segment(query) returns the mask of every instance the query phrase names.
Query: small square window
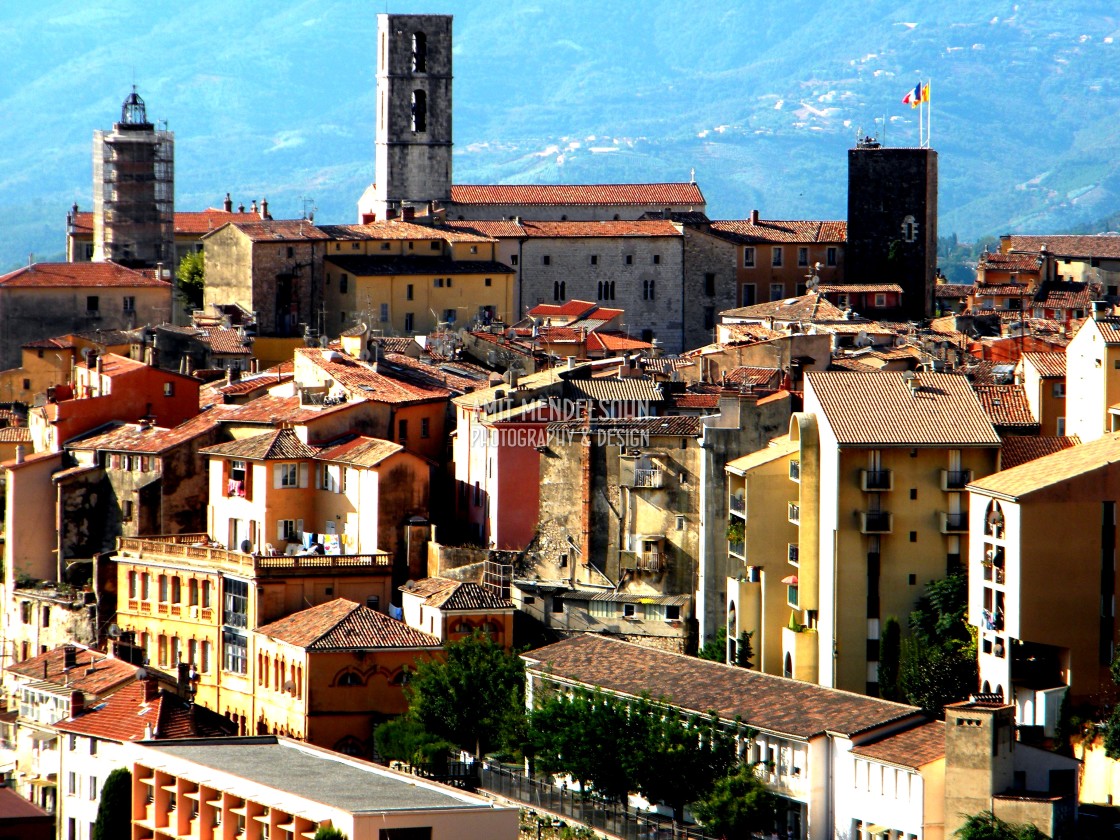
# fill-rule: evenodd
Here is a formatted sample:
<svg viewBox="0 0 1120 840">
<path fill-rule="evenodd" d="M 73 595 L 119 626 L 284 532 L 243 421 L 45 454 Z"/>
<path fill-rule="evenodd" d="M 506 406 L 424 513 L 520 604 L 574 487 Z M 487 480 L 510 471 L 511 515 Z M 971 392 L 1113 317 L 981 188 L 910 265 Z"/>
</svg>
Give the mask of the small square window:
<svg viewBox="0 0 1120 840">
<path fill-rule="evenodd" d="M 675 621 L 680 620 L 680 605 L 666 605 L 665 610 L 665 619 L 669 621 Z"/>
<path fill-rule="evenodd" d="M 910 488 L 910 500 L 917 500 L 918 493 L 917 488 Z"/>
<path fill-rule="evenodd" d="M 487 287 L 491 287 L 492 285 L 492 278 L 488 277 L 484 279 L 484 286 Z"/>
<path fill-rule="evenodd" d="M 514 266 L 518 265 L 518 255 L 511 255 L 510 258 L 510 264 Z"/>
<path fill-rule="evenodd" d="M 910 542 L 915 543 L 917 542 L 917 531 L 909 531 L 909 538 Z"/>
<path fill-rule="evenodd" d="M 660 264 L 661 260 L 661 256 L 659 254 L 655 254 L 654 256 L 653 254 L 653 264 L 658 265 L 656 264 Z"/>
<path fill-rule="evenodd" d="M 542 264 L 547 266 L 551 264 L 551 260 L 550 255 L 542 255 Z"/>
<path fill-rule="evenodd" d="M 591 255 L 590 258 L 590 264 L 594 266 L 594 265 L 598 265 L 598 255 Z"/>
<path fill-rule="evenodd" d="M 910 586 L 915 586 L 917 582 L 917 575 L 912 573 L 908 575 L 908 582 Z"/>
<path fill-rule="evenodd" d="M 628 265 L 632 265 L 633 263 L 633 255 L 626 255 L 625 258 L 625 264 Z"/>
</svg>

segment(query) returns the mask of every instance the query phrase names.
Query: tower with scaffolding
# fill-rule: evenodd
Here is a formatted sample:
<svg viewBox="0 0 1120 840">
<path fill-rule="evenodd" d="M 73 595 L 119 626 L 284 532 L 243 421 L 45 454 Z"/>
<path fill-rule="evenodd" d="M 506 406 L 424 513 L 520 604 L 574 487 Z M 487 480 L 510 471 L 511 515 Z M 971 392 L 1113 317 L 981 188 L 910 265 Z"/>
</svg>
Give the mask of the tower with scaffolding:
<svg viewBox="0 0 1120 840">
<path fill-rule="evenodd" d="M 121 121 L 115 123 L 112 132 L 95 131 L 93 143 L 94 233 L 93 261 L 110 261 L 131 267 L 152 267 L 162 262 L 174 270 L 174 137 L 172 132 L 156 128 L 147 118 L 145 104 L 134 88 L 122 105 Z"/>
</svg>

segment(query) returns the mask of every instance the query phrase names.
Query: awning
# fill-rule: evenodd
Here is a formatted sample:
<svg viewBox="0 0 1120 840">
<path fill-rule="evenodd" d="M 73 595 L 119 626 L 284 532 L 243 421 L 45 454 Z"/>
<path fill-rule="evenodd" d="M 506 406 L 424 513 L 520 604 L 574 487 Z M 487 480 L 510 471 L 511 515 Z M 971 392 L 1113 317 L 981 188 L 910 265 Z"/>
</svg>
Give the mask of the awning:
<svg viewBox="0 0 1120 840">
<path fill-rule="evenodd" d="M 782 579 L 780 583 L 792 586 L 798 586 L 798 577 L 795 575 L 791 575 Z"/>
</svg>

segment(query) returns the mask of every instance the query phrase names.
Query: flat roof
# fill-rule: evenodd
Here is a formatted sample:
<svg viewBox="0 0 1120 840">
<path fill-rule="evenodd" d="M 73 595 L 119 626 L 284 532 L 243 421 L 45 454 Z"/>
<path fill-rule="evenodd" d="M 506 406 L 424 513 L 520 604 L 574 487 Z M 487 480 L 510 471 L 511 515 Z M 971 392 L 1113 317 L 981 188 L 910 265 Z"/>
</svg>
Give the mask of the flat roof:
<svg viewBox="0 0 1120 840">
<path fill-rule="evenodd" d="M 217 771 L 269 788 L 281 795 L 288 794 L 351 813 L 446 809 L 491 809 L 491 803 L 473 795 L 359 760 L 285 739 L 268 736 L 255 738 L 187 739 L 175 743 L 143 744 L 145 754 L 136 760 L 148 766 L 157 762 L 146 760 L 148 756 L 173 759 Z M 160 768 L 176 775 L 191 776 L 188 767 L 165 766 Z M 249 798 L 257 798 L 252 792 L 239 788 Z"/>
</svg>

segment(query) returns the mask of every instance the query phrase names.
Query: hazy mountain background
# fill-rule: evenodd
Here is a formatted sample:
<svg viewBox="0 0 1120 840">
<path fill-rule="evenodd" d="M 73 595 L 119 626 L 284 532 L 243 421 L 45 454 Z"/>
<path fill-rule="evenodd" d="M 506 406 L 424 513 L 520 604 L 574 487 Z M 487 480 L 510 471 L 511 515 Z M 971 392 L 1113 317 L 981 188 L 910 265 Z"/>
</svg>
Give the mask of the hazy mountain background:
<svg viewBox="0 0 1120 840">
<path fill-rule="evenodd" d="M 237 202 L 267 197 L 276 218 L 298 216 L 312 198 L 321 222 L 354 222 L 358 197 L 373 177 L 375 18 L 380 11 L 455 14 L 455 179 L 458 183 L 688 180 L 692 168 L 715 218 L 745 217 L 753 207 L 769 218 L 844 218 L 846 211 L 846 155 L 859 127 L 893 145 L 917 144 L 917 113 L 899 101 L 919 78 L 932 79 L 933 145 L 940 153 L 940 232 L 966 239 L 1012 231 L 1041 233 L 1098 228 L 1120 209 L 1120 5 L 1102 0 L 1079 2 L 854 2 L 850 0 L 573 2 L 413 2 L 205 0 L 184 4 L 106 0 L 43 0 L 0 5 L 0 114 L 0 268 L 62 256 L 65 213 L 73 201 L 88 210 L 92 202 L 91 134 L 119 119 L 120 105 L 134 81 L 152 119 L 165 119 L 176 136 L 176 206 L 183 211 L 219 205 L 228 190 Z"/>
</svg>

